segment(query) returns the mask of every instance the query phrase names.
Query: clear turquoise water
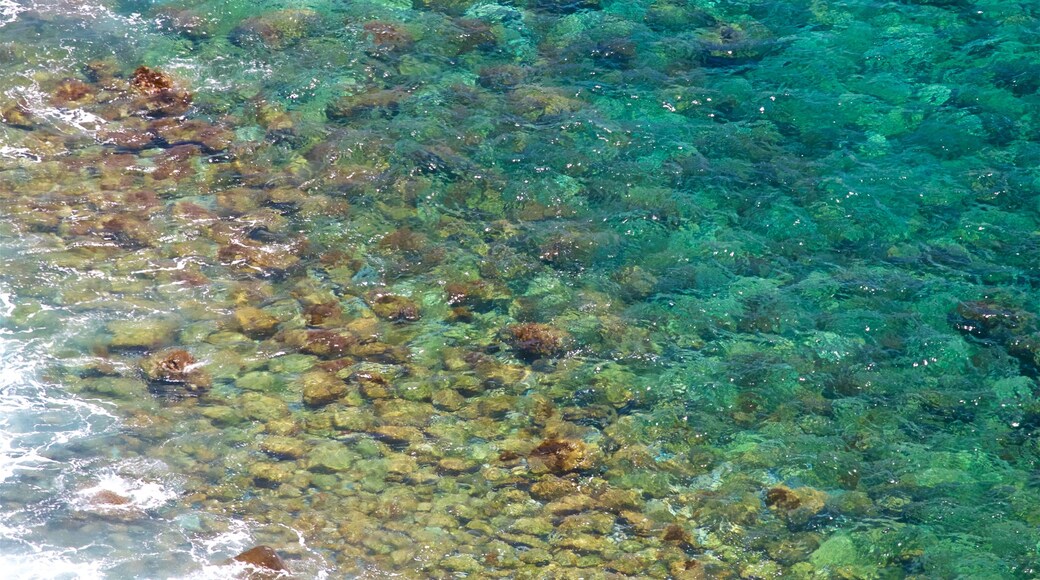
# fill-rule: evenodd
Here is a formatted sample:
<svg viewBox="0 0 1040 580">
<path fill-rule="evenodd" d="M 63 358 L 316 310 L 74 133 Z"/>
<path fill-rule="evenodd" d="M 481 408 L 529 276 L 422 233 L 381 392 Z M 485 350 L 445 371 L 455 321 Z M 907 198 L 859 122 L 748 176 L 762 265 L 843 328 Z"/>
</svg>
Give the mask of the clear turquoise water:
<svg viewBox="0 0 1040 580">
<path fill-rule="evenodd" d="M 0 0 L 0 225 L 2 313 L 0 380 L 0 561 L 18 577 L 228 577 L 239 572 L 224 562 L 254 544 L 271 545 L 298 577 L 1032 578 L 1038 574 L 1040 506 L 1036 476 L 1040 347 L 1038 312 L 1038 8 L 1031 2 L 736 2 L 589 0 L 354 2 L 16 2 Z M 197 375 L 169 369 L 173 349 L 185 350 Z M 144 65 L 170 88 L 149 85 Z"/>
</svg>

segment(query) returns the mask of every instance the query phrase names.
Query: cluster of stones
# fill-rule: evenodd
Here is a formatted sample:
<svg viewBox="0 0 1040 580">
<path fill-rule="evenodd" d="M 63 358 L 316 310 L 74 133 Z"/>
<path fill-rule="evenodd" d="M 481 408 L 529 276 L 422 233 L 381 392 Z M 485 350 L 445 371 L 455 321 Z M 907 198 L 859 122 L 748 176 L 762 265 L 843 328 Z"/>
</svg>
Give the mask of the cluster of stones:
<svg viewBox="0 0 1040 580">
<path fill-rule="evenodd" d="M 426 106 L 410 53 L 425 33 L 415 24 L 359 17 L 332 24 L 311 10 L 282 10 L 247 18 L 226 35 L 239 50 L 290 52 L 323 27 L 352 29 L 375 72 L 324 106 L 328 130 L 309 133 L 297 114 L 258 98 L 229 113 L 207 110 L 183 82 L 160 69 L 93 63 L 77 78 L 44 79 L 53 106 L 88 111 L 103 121 L 91 140 L 54 131 L 23 102 L 0 106 L 2 118 L 43 161 L 27 166 L 29 185 L 12 171 L 1 176 L 7 208 L 27 231 L 55 241 L 54 267 L 108 274 L 69 281 L 55 301 L 73 310 L 101 310 L 113 318 L 91 344 L 95 360 L 63 378 L 73 389 L 118 400 L 128 415 L 127 451 L 177 464 L 189 479 L 187 502 L 201 509 L 246 514 L 273 529 L 303 531 L 309 545 L 325 549 L 343 574 L 388 571 L 419 577 L 739 577 L 811 576 L 833 547 L 820 523 L 849 517 L 902 518 L 900 497 L 877 501 L 859 490 L 859 471 L 847 461 L 827 491 L 744 474 L 766 472 L 786 451 L 747 441 L 731 442 L 725 456 L 703 433 L 779 427 L 786 409 L 755 393 L 768 358 L 734 346 L 734 379 L 745 391 L 717 418 L 701 413 L 704 427 L 654 412 L 631 361 L 652 360 L 668 348 L 700 350 L 697 332 L 651 331 L 631 323 L 622 303 L 721 274 L 706 270 L 663 269 L 629 263 L 601 278 L 614 292 L 564 283 L 620 252 L 620 236 L 565 219 L 581 214 L 581 199 L 541 199 L 513 207 L 502 202 L 502 192 L 515 185 L 478 153 L 491 137 L 510 156 L 538 155 L 517 127 L 561 127 L 588 112 L 585 97 L 552 84 L 530 64 L 494 62 L 477 68 L 471 82 L 444 87 L 435 96 L 462 129 L 434 144 L 396 143 L 386 126 Z M 686 38 L 668 50 L 689 52 L 659 72 L 671 74 L 684 67 L 738 67 L 764 58 L 780 46 L 762 26 L 727 24 L 686 3 L 657 1 L 644 14 L 647 27 Z M 438 16 L 445 62 L 477 59 L 523 43 L 506 19 L 473 18 L 474 2 L 415 0 L 414 8 Z M 949 319 L 960 332 L 1001 346 L 1036 377 L 1036 324 L 1022 309 L 989 302 L 966 302 Z M 559 72 L 591 64 L 621 80 L 651 57 L 623 34 L 605 31 L 592 40 L 540 47 Z M 781 307 L 766 299 L 739 303 L 738 312 L 691 322 L 733 333 L 782 335 Z M 797 427 L 812 435 L 838 399 L 868 383 L 847 375 L 797 403 L 815 411 Z M 729 147 L 764 166 L 774 159 L 751 139 L 720 129 L 698 144 L 707 154 Z M 217 26 L 191 9 L 161 9 L 158 18 L 196 42 L 214 36 Z M 523 4 L 541 17 L 601 9 L 598 0 L 532 0 Z M 285 535 L 288 566 L 264 549 L 238 558 L 275 573 L 292 564 L 294 535 Z M 588 175 L 577 146 L 573 162 L 557 169 L 553 192 Z M 709 162 L 698 153 L 668 158 L 682 179 L 704 173 Z M 470 129 L 463 121 L 478 107 L 502 113 L 502 127 Z M 839 439 L 854 452 L 870 453 L 877 437 L 867 426 Z M 826 354 L 782 361 L 805 375 L 831 370 Z M 769 270 L 765 259 L 735 257 L 731 270 L 750 279 Z M 678 112 L 733 113 L 734 100 L 717 99 L 713 105 L 679 103 Z M 433 197 L 452 211 L 430 218 L 419 207 Z M 921 406 L 948 412 L 948 401 L 923 392 Z M 356 228 L 357 236 L 330 234 L 328 224 Z M 104 494 L 96 503 L 120 506 L 126 499 Z M 890 558 L 912 562 L 913 546 Z"/>
</svg>

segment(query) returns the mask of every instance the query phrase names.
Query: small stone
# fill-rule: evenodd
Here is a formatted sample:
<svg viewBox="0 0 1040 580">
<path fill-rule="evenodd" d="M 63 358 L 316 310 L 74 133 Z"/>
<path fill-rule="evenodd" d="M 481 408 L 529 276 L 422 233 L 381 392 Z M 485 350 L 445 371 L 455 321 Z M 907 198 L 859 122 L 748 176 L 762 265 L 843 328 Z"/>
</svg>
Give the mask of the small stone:
<svg viewBox="0 0 1040 580">
<path fill-rule="evenodd" d="M 465 403 L 465 399 L 456 391 L 452 389 L 443 389 L 433 393 L 431 401 L 435 407 L 450 412 L 458 411 Z"/>
<path fill-rule="evenodd" d="M 264 461 L 260 461 L 249 464 L 248 473 L 253 479 L 255 484 L 261 487 L 272 488 L 277 487 L 292 480 L 294 473 L 293 469 L 288 465 L 280 463 L 273 463 Z"/>
<path fill-rule="evenodd" d="M 570 480 L 562 479 L 557 477 L 549 476 L 542 479 L 532 485 L 531 490 L 532 497 L 544 501 L 551 501 L 577 493 L 577 484 Z"/>
<path fill-rule="evenodd" d="M 388 425 L 393 425 L 417 427 L 423 427 L 429 424 L 431 419 L 437 415 L 433 406 L 427 403 L 415 402 L 398 399 L 391 400 L 383 399 L 374 402 L 373 407 L 377 416 Z"/>
<path fill-rule="evenodd" d="M 249 392 L 242 395 L 241 399 L 241 408 L 246 417 L 254 420 L 263 421 L 269 421 L 286 417 L 290 415 L 290 411 L 287 404 L 281 399 L 252 392 Z"/>
<path fill-rule="evenodd" d="M 476 406 L 477 410 L 480 416 L 500 419 L 505 417 L 508 414 L 517 410 L 517 397 L 509 395 L 492 395 L 479 400 Z"/>
<path fill-rule="evenodd" d="M 381 373 L 373 371 L 359 371 L 354 373 L 350 376 L 349 380 L 358 384 L 361 393 L 366 397 L 370 399 L 385 399 L 394 395 L 393 387 L 389 379 Z"/>
<path fill-rule="evenodd" d="M 393 321 L 415 321 L 420 319 L 420 311 L 418 305 L 413 301 L 405 297 L 383 292 L 372 292 L 367 295 L 368 302 L 374 313 L 381 318 Z"/>
<path fill-rule="evenodd" d="M 373 113 L 386 117 L 392 117 L 398 113 L 400 102 L 409 97 L 409 92 L 401 88 L 394 88 L 353 95 L 345 95 L 330 103 L 326 109 L 326 114 L 329 119 L 351 119 L 366 113 Z"/>
<path fill-rule="evenodd" d="M 697 547 L 690 533 L 684 528 L 677 524 L 669 524 L 665 529 L 662 535 L 662 539 L 666 542 L 673 544 L 684 550 L 691 550 Z"/>
<path fill-rule="evenodd" d="M 333 402 L 346 394 L 348 389 L 345 383 L 334 375 L 324 371 L 316 370 L 305 373 L 297 380 L 297 386 L 302 390 L 304 403 L 313 407 L 323 406 Z"/>
<path fill-rule="evenodd" d="M 532 451 L 529 457 L 529 462 L 532 472 L 539 473 L 547 471 L 558 474 L 591 469 L 596 465 L 596 450 L 581 440 L 551 438 L 543 441 Z"/>
<path fill-rule="evenodd" d="M 158 383 L 182 385 L 189 391 L 200 391 L 209 389 L 212 384 L 212 378 L 199 364 L 197 360 L 188 352 L 182 349 L 173 349 L 156 353 L 143 359 L 139 365 L 149 380 Z"/>
<path fill-rule="evenodd" d="M 345 356 L 357 342 L 357 338 L 352 335 L 326 330 L 307 330 L 305 336 L 305 344 L 300 348 L 303 352 L 325 358 L 336 358 Z"/>
<path fill-rule="evenodd" d="M 643 536 L 651 536 L 657 524 L 650 518 L 638 511 L 626 510 L 619 513 L 619 517 L 630 526 L 636 535 Z"/>
<path fill-rule="evenodd" d="M 261 46 L 275 50 L 282 50 L 292 46 L 310 34 L 320 22 L 320 15 L 311 9 L 284 9 L 264 12 L 259 16 L 252 17 L 245 20 L 229 34 L 230 41 L 235 45 L 246 48 L 256 46 Z"/>
<path fill-rule="evenodd" d="M 443 458 L 437 462 L 438 470 L 444 473 L 453 474 L 458 474 L 477 471 L 480 467 L 480 464 L 474 461 L 460 458 Z"/>
<path fill-rule="evenodd" d="M 814 488 L 804 487 L 793 489 L 780 485 L 767 490 L 765 496 L 765 504 L 773 510 L 780 513 L 791 523 L 805 523 L 810 518 L 820 512 L 826 506 L 827 494 Z"/>
<path fill-rule="evenodd" d="M 580 534 L 575 536 L 565 536 L 558 539 L 554 544 L 558 547 L 575 551 L 581 553 L 600 553 L 610 551 L 616 548 L 608 538 L 601 536 L 596 536 L 588 534 Z"/>
<path fill-rule="evenodd" d="M 268 570 L 281 572 L 289 570 L 282 559 L 278 555 L 274 549 L 265 545 L 259 545 L 243 552 L 234 557 L 233 560 Z"/>
<path fill-rule="evenodd" d="M 218 405 L 216 406 L 207 406 L 200 411 L 202 415 L 209 419 L 215 424 L 225 426 L 231 426 L 240 423 L 243 419 L 242 414 L 232 407 L 224 405 Z"/>
<path fill-rule="evenodd" d="M 282 459 L 297 459 L 303 457 L 306 453 L 306 448 L 302 442 L 294 438 L 281 436 L 269 436 L 260 441 L 259 446 L 261 450 L 275 458 Z"/>
<path fill-rule="evenodd" d="M 633 490 L 621 489 L 608 489 L 597 497 L 599 504 L 606 510 L 616 513 L 627 510 L 641 510 L 645 504 L 639 492 Z"/>
<path fill-rule="evenodd" d="M 532 548 L 532 549 L 520 552 L 519 557 L 524 563 L 539 566 L 547 564 L 552 561 L 552 556 L 550 552 L 543 548 Z"/>
<path fill-rule="evenodd" d="M 519 518 L 511 525 L 510 529 L 520 533 L 533 535 L 542 537 L 547 536 L 553 532 L 555 528 L 552 521 L 548 518 L 542 517 L 537 518 Z"/>
<path fill-rule="evenodd" d="M 269 337 L 274 334 L 280 322 L 277 318 L 269 314 L 258 308 L 250 306 L 245 306 L 235 310 L 233 318 L 237 328 L 241 330 L 243 334 L 255 339 L 260 339 Z"/>
<path fill-rule="evenodd" d="M 555 501 L 551 502 L 545 506 L 546 511 L 555 516 L 562 516 L 587 511 L 593 509 L 595 502 L 591 497 L 583 494 L 575 494 L 560 498 Z"/>
<path fill-rule="evenodd" d="M 253 371 L 240 376 L 235 381 L 236 387 L 245 390 L 264 392 L 269 392 L 278 388 L 279 382 L 277 376 L 272 373 L 263 371 Z"/>
<path fill-rule="evenodd" d="M 558 356 L 565 352 L 566 344 L 569 340 L 569 336 L 566 332 L 546 324 L 532 323 L 527 323 L 507 327 L 507 340 L 520 357 L 528 360 Z"/>
<path fill-rule="evenodd" d="M 307 460 L 307 469 L 313 472 L 322 473 L 334 473 L 348 470 L 353 464 L 356 458 L 344 444 L 336 442 L 329 442 L 318 445 L 309 453 Z"/>
<path fill-rule="evenodd" d="M 404 445 L 422 442 L 425 438 L 420 430 L 414 427 L 389 425 L 374 428 L 370 431 L 376 438 L 392 445 Z"/>
<path fill-rule="evenodd" d="M 109 344 L 111 348 L 142 349 L 152 349 L 161 347 L 172 343 L 178 326 L 174 322 L 164 319 L 149 319 L 147 320 L 133 321 L 129 320 L 109 322 L 107 329 L 113 336 Z"/>
<path fill-rule="evenodd" d="M 587 534 L 593 534 L 603 536 L 609 535 L 614 528 L 615 518 L 608 514 L 600 512 L 590 512 L 568 516 L 559 524 L 558 529 L 561 533 L 568 534 L 582 533 Z"/>
</svg>

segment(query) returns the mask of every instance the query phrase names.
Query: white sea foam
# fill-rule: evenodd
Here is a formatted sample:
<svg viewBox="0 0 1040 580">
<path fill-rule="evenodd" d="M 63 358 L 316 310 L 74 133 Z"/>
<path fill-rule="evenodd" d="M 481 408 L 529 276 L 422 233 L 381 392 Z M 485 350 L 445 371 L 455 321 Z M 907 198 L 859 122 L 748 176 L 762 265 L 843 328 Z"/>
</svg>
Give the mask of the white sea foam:
<svg viewBox="0 0 1040 580">
<path fill-rule="evenodd" d="M 19 13 L 23 12 L 28 9 L 28 8 L 12 0 L 0 0 L 0 28 L 16 20 Z"/>
</svg>

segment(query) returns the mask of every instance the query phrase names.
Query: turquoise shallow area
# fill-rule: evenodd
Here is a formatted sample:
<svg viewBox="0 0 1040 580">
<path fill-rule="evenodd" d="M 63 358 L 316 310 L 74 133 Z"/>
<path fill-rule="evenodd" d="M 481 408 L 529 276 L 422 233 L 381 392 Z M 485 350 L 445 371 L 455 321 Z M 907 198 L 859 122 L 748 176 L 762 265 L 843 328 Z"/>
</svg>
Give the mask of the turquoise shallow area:
<svg viewBox="0 0 1040 580">
<path fill-rule="evenodd" d="M 110 538 L 75 556 L 113 577 L 208 571 L 247 546 L 213 540 L 245 526 L 251 539 L 273 546 L 299 575 L 418 578 L 1032 578 L 1040 574 L 1040 401 L 1040 199 L 1040 11 L 1034 2 L 934 0 L 878 1 L 388 0 L 377 2 L 116 2 L 100 5 L 71 1 L 0 5 L 0 198 L 5 334 L 38 349 L 36 377 L 48 394 L 102 406 L 113 426 L 46 447 L 44 456 L 85 466 L 68 479 L 18 471 L 0 481 L 0 503 L 70 522 L 73 533 L 33 532 L 31 541 L 74 548 L 94 537 Z M 130 480 L 162 481 L 170 494 L 128 513 L 132 491 L 91 492 L 113 471 Z M 147 536 L 149 555 L 136 558 L 125 544 Z"/>
</svg>

